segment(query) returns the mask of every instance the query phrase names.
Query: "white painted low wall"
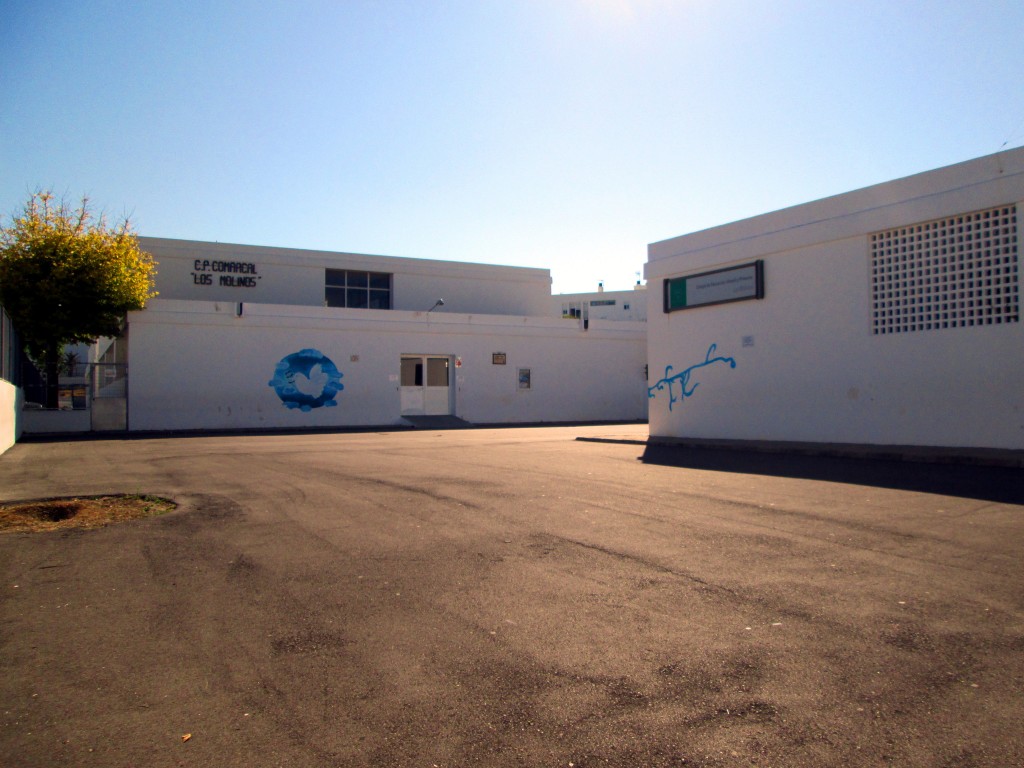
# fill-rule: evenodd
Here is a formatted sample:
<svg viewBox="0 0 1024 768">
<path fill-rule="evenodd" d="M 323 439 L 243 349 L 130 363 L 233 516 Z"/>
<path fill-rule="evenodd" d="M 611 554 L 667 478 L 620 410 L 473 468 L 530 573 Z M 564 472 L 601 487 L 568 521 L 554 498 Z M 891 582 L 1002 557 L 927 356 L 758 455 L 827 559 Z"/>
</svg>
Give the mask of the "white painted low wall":
<svg viewBox="0 0 1024 768">
<path fill-rule="evenodd" d="M 236 305 L 154 299 L 145 311 L 129 315 L 129 430 L 155 430 L 281 428 L 388 425 L 401 423 L 399 379 L 402 354 L 450 356 L 462 364 L 451 371 L 455 392 L 454 415 L 474 423 L 514 423 L 603 420 L 641 420 L 646 417 L 645 334 L 643 323 L 593 323 L 588 331 L 555 318 L 337 309 L 245 304 L 242 316 L 236 316 Z M 339 371 L 343 388 L 335 398 L 337 404 L 304 411 L 286 407 L 271 384 L 277 364 L 288 355 L 313 348 L 331 360 Z M 517 373 L 520 368 L 531 369 L 532 388 L 519 389 Z M 504 353 L 506 365 L 493 365 L 493 353 Z"/>
<path fill-rule="evenodd" d="M 21 421 L 22 395 L 21 390 L 5 380 L 0 379 L 0 454 L 9 449 L 21 435 L 22 425 Z"/>
</svg>

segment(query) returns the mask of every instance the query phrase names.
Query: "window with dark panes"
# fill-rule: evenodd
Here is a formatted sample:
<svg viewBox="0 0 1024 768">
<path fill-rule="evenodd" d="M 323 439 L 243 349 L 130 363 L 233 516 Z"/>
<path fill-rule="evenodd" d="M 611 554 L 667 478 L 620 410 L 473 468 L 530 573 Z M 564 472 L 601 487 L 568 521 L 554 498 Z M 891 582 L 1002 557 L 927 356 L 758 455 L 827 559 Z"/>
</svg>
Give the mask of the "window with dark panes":
<svg viewBox="0 0 1024 768">
<path fill-rule="evenodd" d="M 325 305 L 329 307 L 384 309 L 391 309 L 391 274 L 351 270 L 326 269 L 325 284 Z"/>
<path fill-rule="evenodd" d="M 346 272 L 342 270 L 327 269 L 325 283 L 325 305 L 329 307 L 342 307 L 346 306 L 345 299 L 345 278 Z"/>
<path fill-rule="evenodd" d="M 350 308 L 368 308 L 368 273 L 362 272 L 347 271 L 346 298 L 346 306 Z"/>
</svg>

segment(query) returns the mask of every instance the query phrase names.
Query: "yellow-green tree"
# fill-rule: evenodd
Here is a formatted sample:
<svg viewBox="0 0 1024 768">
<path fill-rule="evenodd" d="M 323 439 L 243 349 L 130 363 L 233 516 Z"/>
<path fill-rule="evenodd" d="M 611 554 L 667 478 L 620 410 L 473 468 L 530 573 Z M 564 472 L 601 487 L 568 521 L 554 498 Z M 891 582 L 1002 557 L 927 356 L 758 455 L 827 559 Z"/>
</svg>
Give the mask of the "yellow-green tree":
<svg viewBox="0 0 1024 768">
<path fill-rule="evenodd" d="M 76 209 L 45 191 L 32 194 L 21 212 L 12 216 L 10 224 L 0 228 L 0 299 L 31 358 L 42 363 L 47 381 L 47 407 L 57 407 L 61 354 L 66 344 L 92 341 L 101 336 L 119 336 L 127 311 L 142 309 L 148 299 L 156 295 L 154 289 L 155 261 L 141 249 L 127 217 L 119 226 L 109 227 L 104 217 L 92 214 L 86 197 Z"/>
</svg>

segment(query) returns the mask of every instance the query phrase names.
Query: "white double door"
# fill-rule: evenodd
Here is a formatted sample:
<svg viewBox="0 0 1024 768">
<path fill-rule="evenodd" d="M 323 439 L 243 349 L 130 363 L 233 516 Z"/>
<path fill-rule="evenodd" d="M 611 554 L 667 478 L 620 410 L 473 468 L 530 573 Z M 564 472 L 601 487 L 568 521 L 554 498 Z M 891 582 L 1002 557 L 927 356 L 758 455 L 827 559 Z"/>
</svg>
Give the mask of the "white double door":
<svg viewBox="0 0 1024 768">
<path fill-rule="evenodd" d="M 420 415 L 452 415 L 452 403 L 450 383 L 451 373 L 451 358 L 447 356 L 425 355 L 410 355 L 401 355 L 400 391 L 401 395 L 401 415 L 415 416 Z"/>
</svg>

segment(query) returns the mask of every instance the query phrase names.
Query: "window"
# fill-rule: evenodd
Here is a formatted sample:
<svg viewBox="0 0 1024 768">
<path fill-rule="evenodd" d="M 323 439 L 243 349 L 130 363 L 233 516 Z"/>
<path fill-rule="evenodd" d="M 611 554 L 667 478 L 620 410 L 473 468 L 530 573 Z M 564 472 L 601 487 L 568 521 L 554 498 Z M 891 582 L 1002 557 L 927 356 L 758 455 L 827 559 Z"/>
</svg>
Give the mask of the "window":
<svg viewBox="0 0 1024 768">
<path fill-rule="evenodd" d="M 584 301 L 580 302 L 562 303 L 562 317 L 565 319 L 576 319 L 588 316 L 588 309 L 591 302 Z"/>
<path fill-rule="evenodd" d="M 1019 279 L 1017 217 L 1016 205 L 994 208 L 871 234 L 870 241 L 872 293 L 872 332 L 878 335 L 1019 322 Z"/>
<path fill-rule="evenodd" d="M 325 306 L 332 307 L 364 308 L 375 309 L 391 309 L 391 274 L 351 270 L 326 269 L 325 288 Z"/>
<path fill-rule="evenodd" d="M 446 358 L 428 358 L 427 363 L 427 387 L 447 387 L 449 384 L 449 360 Z"/>
<path fill-rule="evenodd" d="M 401 358 L 401 386 L 406 387 L 419 387 L 423 386 L 423 363 L 421 359 L 417 358 Z"/>
<path fill-rule="evenodd" d="M 426 357 L 426 368 L 422 357 L 402 357 L 401 365 L 400 383 L 402 387 L 424 387 L 424 372 L 426 376 L 426 387 L 449 387 L 449 359 L 442 357 Z"/>
</svg>

